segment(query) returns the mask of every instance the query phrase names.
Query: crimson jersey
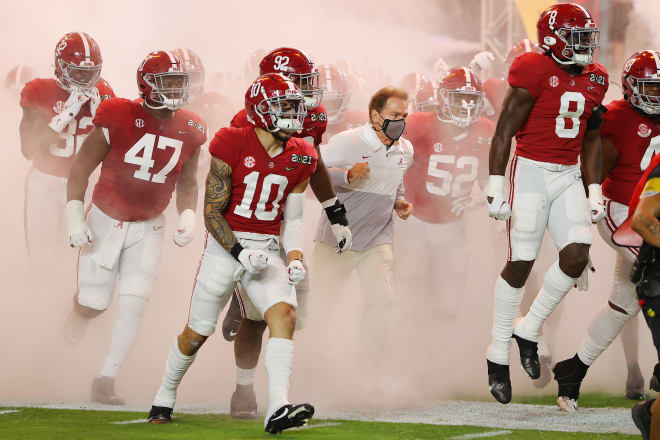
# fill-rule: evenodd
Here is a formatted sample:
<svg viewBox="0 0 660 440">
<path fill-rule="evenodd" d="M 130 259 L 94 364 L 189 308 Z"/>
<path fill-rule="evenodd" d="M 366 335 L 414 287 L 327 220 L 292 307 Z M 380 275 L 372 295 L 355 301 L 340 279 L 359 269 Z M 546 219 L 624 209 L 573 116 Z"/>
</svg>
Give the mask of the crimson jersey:
<svg viewBox="0 0 660 440">
<path fill-rule="evenodd" d="M 609 85 L 607 71 L 597 62 L 583 68 L 582 73 L 573 76 L 558 67 L 550 56 L 530 51 L 516 58 L 510 68 L 508 79 L 510 86 L 527 89 L 536 100 L 521 130 L 516 135 L 517 142 L 516 154 L 532 160 L 570 165 L 577 163 L 586 127 L 586 123 L 595 108 L 601 104 Z"/>
<path fill-rule="evenodd" d="M 604 122 L 601 129 L 601 136 L 611 141 L 619 154 L 616 164 L 610 172 L 603 183 L 603 194 L 612 200 L 627 205 L 638 182 L 651 161 L 654 155 L 660 152 L 660 117 L 652 118 L 634 109 L 622 98 L 607 105 L 607 111 L 604 115 Z"/>
<path fill-rule="evenodd" d="M 191 100 L 186 109 L 200 115 L 204 122 L 207 124 L 208 132 L 215 133 L 219 128 L 223 127 L 233 112 L 233 106 L 228 98 L 215 92 L 205 92 Z"/>
<path fill-rule="evenodd" d="M 628 218 L 627 222 L 634 213 L 647 182 L 653 178 L 660 177 L 660 155 L 656 155 L 651 161 L 649 165 L 638 182 L 628 203 Z"/>
<path fill-rule="evenodd" d="M 413 215 L 425 222 L 443 224 L 455 221 L 459 218 L 451 210 L 452 204 L 457 198 L 469 195 L 476 179 L 483 188 L 488 181 L 488 157 L 495 126 L 489 119 L 481 118 L 464 130 L 437 119 L 436 113 L 419 112 L 411 115 L 406 119 L 406 138 L 414 145 L 414 162 L 403 177 L 406 191 L 406 199 L 414 205 Z"/>
<path fill-rule="evenodd" d="M 85 103 L 78 114 L 59 135 L 61 139 L 58 143 L 47 146 L 43 145 L 37 146 L 35 156 L 33 160 L 33 167 L 44 173 L 60 177 L 68 177 L 75 156 L 87 135 L 92 130 L 93 126 L 89 103 Z M 47 125 L 53 117 L 64 109 L 64 104 L 68 100 L 70 93 L 58 85 L 56 79 L 50 78 L 44 79 L 38 78 L 26 83 L 21 92 L 20 106 L 24 108 L 33 108 L 39 111 L 44 117 L 43 130 L 51 130 Z M 102 100 L 115 97 L 113 90 L 105 80 L 99 79 L 97 83 L 99 94 Z"/>
<path fill-rule="evenodd" d="M 490 119 L 496 121 L 500 114 L 503 102 L 508 86 L 506 79 L 490 77 L 483 84 L 485 95 L 492 105 L 495 113 L 491 116 L 486 116 Z"/>
<path fill-rule="evenodd" d="M 189 160 L 206 140 L 206 127 L 198 115 L 186 110 L 177 110 L 171 120 L 158 120 L 147 112 L 141 102 L 118 98 L 105 100 L 98 108 L 93 121 L 95 126 L 104 128 L 110 145 L 110 149 L 102 162 L 101 174 L 94 190 L 92 202 L 108 215 L 116 220 L 133 221 L 146 220 L 158 216 L 164 211 L 168 204 L 182 170 L 182 165 Z"/>
<path fill-rule="evenodd" d="M 273 157 L 269 156 L 256 135 L 254 126 L 238 128 L 231 127 L 220 129 L 210 143 L 209 150 L 212 156 L 221 160 L 232 168 L 232 189 L 229 202 L 223 214 L 232 230 L 264 234 L 279 235 L 283 208 L 288 195 L 296 185 L 310 178 L 315 170 L 318 157 L 315 147 L 303 139 L 291 138 L 281 153 Z"/>
<path fill-rule="evenodd" d="M 325 109 L 321 103 L 319 106 L 313 109 L 307 109 L 307 114 L 304 119 L 302 132 L 293 134 L 293 137 L 307 140 L 312 143 L 317 147 L 321 144 L 322 138 L 327 126 L 327 117 Z M 234 117 L 231 121 L 230 126 L 235 128 L 250 127 L 254 127 L 247 119 L 246 109 L 241 109 Z"/>
<path fill-rule="evenodd" d="M 356 127 L 361 126 L 367 123 L 369 118 L 367 113 L 353 110 L 349 110 L 341 114 L 340 120 L 334 124 L 328 124 L 326 131 L 323 137 L 323 144 L 327 144 L 330 138 L 336 134 Z"/>
</svg>

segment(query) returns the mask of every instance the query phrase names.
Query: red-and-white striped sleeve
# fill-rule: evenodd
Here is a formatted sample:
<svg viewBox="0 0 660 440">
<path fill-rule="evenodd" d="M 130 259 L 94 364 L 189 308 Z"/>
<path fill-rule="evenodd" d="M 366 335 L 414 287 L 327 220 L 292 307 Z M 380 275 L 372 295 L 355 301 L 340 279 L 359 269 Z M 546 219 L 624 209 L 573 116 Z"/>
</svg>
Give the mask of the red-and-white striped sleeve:
<svg viewBox="0 0 660 440">
<path fill-rule="evenodd" d="M 515 154 L 511 162 L 510 173 L 510 183 L 509 204 L 513 212 L 513 207 L 515 184 L 515 176 L 517 168 L 518 156 Z M 511 229 L 511 222 L 512 218 L 510 217 L 507 221 L 507 227 L 508 249 L 508 254 L 507 261 L 511 261 L 512 259 Z"/>
</svg>

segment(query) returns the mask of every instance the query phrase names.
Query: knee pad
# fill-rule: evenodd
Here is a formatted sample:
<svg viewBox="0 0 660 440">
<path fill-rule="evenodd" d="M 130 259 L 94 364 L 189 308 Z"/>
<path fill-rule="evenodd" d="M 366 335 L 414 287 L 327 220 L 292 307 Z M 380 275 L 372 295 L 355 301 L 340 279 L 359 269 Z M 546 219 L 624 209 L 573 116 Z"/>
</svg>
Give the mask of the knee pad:
<svg viewBox="0 0 660 440">
<path fill-rule="evenodd" d="M 517 260 L 531 261 L 536 259 L 540 248 L 544 232 L 544 229 L 539 226 L 540 219 L 538 218 L 539 208 L 545 204 L 543 195 L 539 193 L 520 193 L 515 195 L 512 230 L 512 252 Z"/>
<path fill-rule="evenodd" d="M 105 289 L 86 287 L 79 290 L 77 297 L 77 303 L 81 306 L 100 311 L 106 310 L 112 302 L 112 294 L 107 292 Z"/>
<path fill-rule="evenodd" d="M 207 288 L 204 284 L 198 283 L 195 287 L 191 303 L 189 315 L 188 326 L 197 333 L 203 336 L 210 336 L 215 332 L 220 312 L 230 298 L 230 294 L 218 296 Z"/>
<path fill-rule="evenodd" d="M 148 301 L 145 297 L 139 295 L 127 294 L 120 294 L 118 299 L 119 307 L 119 313 L 132 316 L 136 318 L 141 318 L 143 315 L 147 307 Z"/>
</svg>

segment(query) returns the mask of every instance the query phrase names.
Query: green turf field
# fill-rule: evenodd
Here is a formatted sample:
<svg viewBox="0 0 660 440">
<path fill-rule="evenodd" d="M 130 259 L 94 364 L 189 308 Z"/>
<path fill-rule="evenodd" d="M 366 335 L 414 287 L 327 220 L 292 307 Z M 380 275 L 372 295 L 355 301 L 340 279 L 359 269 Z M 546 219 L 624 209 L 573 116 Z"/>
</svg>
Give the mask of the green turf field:
<svg viewBox="0 0 660 440">
<path fill-rule="evenodd" d="M 141 422 L 146 416 L 146 412 L 131 412 L 8 407 L 0 407 L 0 439 L 47 439 L 52 440 L 101 439 L 264 439 L 272 436 L 263 431 L 263 421 L 259 419 L 250 421 L 233 420 L 228 415 L 174 413 L 174 423 L 166 425 L 152 425 Z M 282 435 L 291 439 L 476 439 L 484 438 L 499 439 L 639 439 L 640 435 L 590 433 L 584 432 L 574 433 L 534 430 L 523 430 L 504 428 L 488 428 L 473 426 L 449 426 L 414 423 L 401 423 L 314 419 L 308 426 L 301 429 L 285 431 Z M 586 394 L 580 398 L 581 408 L 630 408 L 633 402 L 617 397 L 600 394 Z M 554 396 L 537 397 L 519 397 L 515 403 L 554 405 Z"/>
</svg>

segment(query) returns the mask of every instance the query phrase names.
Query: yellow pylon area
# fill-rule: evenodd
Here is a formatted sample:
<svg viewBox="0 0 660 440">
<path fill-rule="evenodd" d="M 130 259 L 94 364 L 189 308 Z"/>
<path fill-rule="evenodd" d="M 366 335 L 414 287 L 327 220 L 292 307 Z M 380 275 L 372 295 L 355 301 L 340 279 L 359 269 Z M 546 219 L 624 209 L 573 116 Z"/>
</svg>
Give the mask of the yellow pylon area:
<svg viewBox="0 0 660 440">
<path fill-rule="evenodd" d="M 516 4 L 528 38 L 533 41 L 536 41 L 537 37 L 536 26 L 537 21 L 541 12 L 542 11 L 556 2 L 552 0 L 515 0 Z"/>
</svg>

